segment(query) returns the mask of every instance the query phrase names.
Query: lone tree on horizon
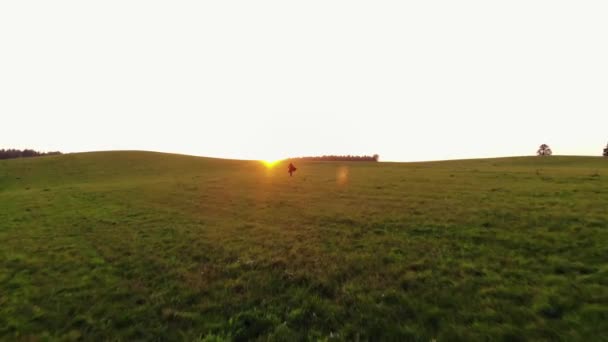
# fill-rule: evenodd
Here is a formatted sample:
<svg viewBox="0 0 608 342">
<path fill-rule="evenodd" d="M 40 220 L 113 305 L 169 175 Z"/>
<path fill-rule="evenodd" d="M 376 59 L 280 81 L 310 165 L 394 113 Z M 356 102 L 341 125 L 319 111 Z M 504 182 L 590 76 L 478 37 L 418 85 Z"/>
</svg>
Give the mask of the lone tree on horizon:
<svg viewBox="0 0 608 342">
<path fill-rule="evenodd" d="M 552 155 L 552 151 L 550 147 L 546 144 L 542 144 L 538 150 L 537 153 L 538 156 L 548 156 Z"/>
<path fill-rule="evenodd" d="M 603 155 L 604 157 L 608 157 L 608 143 L 606 147 L 603 151 Z"/>
</svg>

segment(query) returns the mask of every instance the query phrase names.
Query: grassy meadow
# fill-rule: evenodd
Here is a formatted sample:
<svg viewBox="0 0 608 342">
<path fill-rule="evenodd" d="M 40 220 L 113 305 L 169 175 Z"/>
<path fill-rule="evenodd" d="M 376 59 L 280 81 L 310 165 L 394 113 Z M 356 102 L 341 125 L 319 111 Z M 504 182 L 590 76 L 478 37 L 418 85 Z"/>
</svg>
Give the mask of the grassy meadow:
<svg viewBox="0 0 608 342">
<path fill-rule="evenodd" d="M 608 159 L 588 157 L 531 157 L 423 163 L 368 163 L 300 162 L 293 178 L 288 177 L 285 163 L 269 168 L 259 162 L 223 160 L 147 152 L 100 152 L 0 161 L 0 340 L 81 340 L 296 341 L 300 340 L 353 341 L 457 341 L 498 340 L 595 341 L 608 340 Z"/>
</svg>

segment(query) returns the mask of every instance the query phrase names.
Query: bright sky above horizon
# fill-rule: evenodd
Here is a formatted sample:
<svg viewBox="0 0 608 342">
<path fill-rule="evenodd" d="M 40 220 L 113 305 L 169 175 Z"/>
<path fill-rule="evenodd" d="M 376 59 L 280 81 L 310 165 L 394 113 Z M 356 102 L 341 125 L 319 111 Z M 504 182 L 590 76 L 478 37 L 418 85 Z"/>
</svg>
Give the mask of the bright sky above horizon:
<svg viewBox="0 0 608 342">
<path fill-rule="evenodd" d="M 292 156 L 332 154 L 380 154 L 382 160 L 406 161 L 532 155 L 541 143 L 548 143 L 556 154 L 600 155 L 608 140 L 608 1 L 517 0 L 513 1 L 226 1 L 21 1 L 0 1 L 0 148 L 29 148 L 69 152 L 125 149 L 150 150 L 229 158 L 276 159 Z"/>
</svg>

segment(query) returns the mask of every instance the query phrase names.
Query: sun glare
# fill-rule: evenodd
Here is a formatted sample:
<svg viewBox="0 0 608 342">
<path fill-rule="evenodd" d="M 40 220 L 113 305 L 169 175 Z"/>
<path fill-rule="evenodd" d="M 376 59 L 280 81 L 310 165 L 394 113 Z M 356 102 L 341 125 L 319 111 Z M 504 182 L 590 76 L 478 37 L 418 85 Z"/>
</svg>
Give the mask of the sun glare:
<svg viewBox="0 0 608 342">
<path fill-rule="evenodd" d="M 281 160 L 264 160 L 260 161 L 267 167 L 270 168 L 272 168 L 281 162 Z"/>
</svg>

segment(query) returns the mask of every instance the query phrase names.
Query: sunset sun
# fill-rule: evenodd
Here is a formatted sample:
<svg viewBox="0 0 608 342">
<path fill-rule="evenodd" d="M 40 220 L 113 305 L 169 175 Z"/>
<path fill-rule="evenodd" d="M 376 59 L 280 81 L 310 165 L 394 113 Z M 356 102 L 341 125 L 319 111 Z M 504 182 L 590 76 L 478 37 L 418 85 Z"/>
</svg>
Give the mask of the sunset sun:
<svg viewBox="0 0 608 342">
<path fill-rule="evenodd" d="M 266 160 L 261 160 L 261 161 L 266 167 L 271 168 L 275 167 L 275 166 L 281 162 L 281 160 L 279 159 L 274 160 L 270 159 Z"/>
</svg>

